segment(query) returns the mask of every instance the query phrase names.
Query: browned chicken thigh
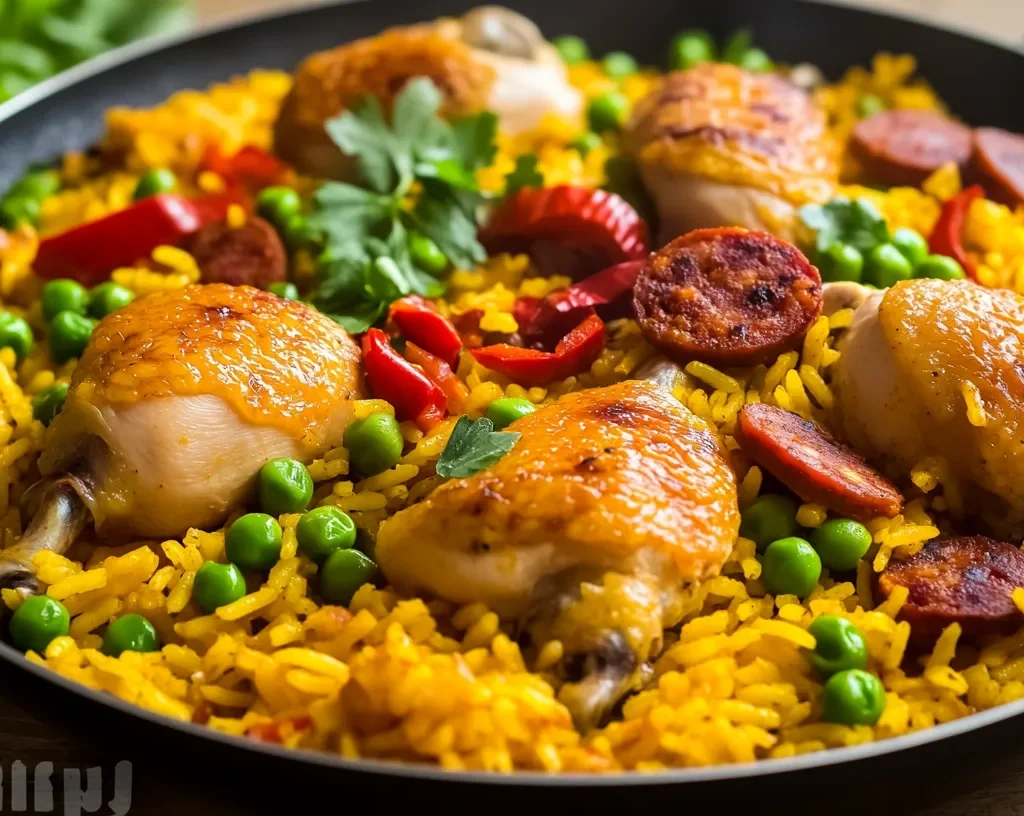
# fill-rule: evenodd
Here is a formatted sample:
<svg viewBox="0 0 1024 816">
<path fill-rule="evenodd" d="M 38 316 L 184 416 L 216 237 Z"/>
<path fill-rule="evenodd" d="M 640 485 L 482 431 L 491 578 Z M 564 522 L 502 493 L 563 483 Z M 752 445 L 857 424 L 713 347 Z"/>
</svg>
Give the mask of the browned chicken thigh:
<svg viewBox="0 0 1024 816">
<path fill-rule="evenodd" d="M 391 29 L 381 34 L 311 55 L 297 69 L 293 88 L 285 100 L 274 131 L 275 150 L 303 173 L 321 177 L 345 177 L 351 165 L 326 134 L 324 122 L 354 105 L 364 94 L 377 98 L 387 112 L 407 81 L 420 76 L 430 78 L 443 94 L 441 113 L 452 118 L 489 109 L 499 116 L 502 132 L 513 133 L 536 127 L 548 113 L 570 120 L 577 118 L 582 110 L 582 95 L 569 84 L 565 63 L 530 20 L 505 8 L 483 5 L 462 17 Z"/>
<path fill-rule="evenodd" d="M 967 281 L 912 280 L 883 291 L 863 290 L 852 324 L 840 343 L 841 355 L 832 374 L 841 430 L 859 452 L 902 477 L 929 459 L 944 472 L 946 496 L 955 515 L 980 516 L 997 534 L 1018 536 L 1024 532 L 1024 460 L 1020 455 L 1024 441 L 1024 422 L 1019 409 L 1024 397 L 1024 298 L 1010 291 L 988 289 Z"/>
<path fill-rule="evenodd" d="M 628 381 L 613 386 L 573 393 L 508 427 L 522 436 L 510 453 L 491 468 L 472 477 L 447 482 L 423 502 L 397 514 L 380 528 L 376 552 L 383 571 L 396 586 L 429 592 L 460 603 L 482 601 L 516 624 L 524 645 L 537 647 L 555 639 L 565 650 L 558 669 L 564 682 L 559 695 L 582 728 L 594 727 L 614 703 L 642 678 L 645 661 L 660 649 L 665 628 L 678 622 L 686 610 L 686 585 L 717 573 L 735 542 L 739 521 L 735 478 L 714 430 L 653 381 Z"/>
<path fill-rule="evenodd" d="M 189 528 L 215 526 L 248 496 L 261 466 L 271 458 L 290 457 L 308 461 L 338 441 L 354 413 L 352 401 L 361 395 L 358 348 L 341 327 L 306 305 L 249 287 L 209 284 L 144 297 L 108 316 L 98 325 L 74 373 L 66 403 L 49 428 L 40 460 L 42 505 L 21 542 L 0 554 L 0 583 L 33 587 L 32 557 L 42 548 L 64 550 L 90 518 L 103 534 L 154 537 L 179 536 Z"/>
<path fill-rule="evenodd" d="M 661 244 L 697 228 L 733 226 L 767 230 L 786 237 L 796 207 L 809 202 L 827 200 L 839 175 L 836 145 L 827 133 L 825 115 L 802 90 L 775 74 L 752 74 L 732 65 L 715 63 L 668 75 L 649 96 L 638 103 L 626 135 L 625 148 L 637 158 L 644 183 L 657 205 L 661 223 Z"/>
</svg>

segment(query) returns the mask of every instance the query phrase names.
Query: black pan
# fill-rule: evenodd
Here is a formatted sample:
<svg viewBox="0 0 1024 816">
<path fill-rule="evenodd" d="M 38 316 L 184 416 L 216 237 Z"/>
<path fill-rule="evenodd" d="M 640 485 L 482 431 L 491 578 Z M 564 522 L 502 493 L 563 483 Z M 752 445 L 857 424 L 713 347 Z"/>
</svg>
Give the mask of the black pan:
<svg viewBox="0 0 1024 816">
<path fill-rule="evenodd" d="M 246 768 L 238 787 L 256 791 L 264 806 L 276 796 L 370 784 L 387 794 L 443 795 L 447 807 L 453 786 L 461 785 L 479 805 L 503 804 L 544 786 L 546 801 L 590 799 L 591 803 L 637 803 L 657 794 L 670 794 L 689 805 L 743 799 L 762 810 L 786 792 L 786 810 L 839 812 L 866 796 L 873 800 L 875 813 L 894 812 L 898 797 L 926 797 L 944 789 L 942 780 L 994 767 L 1014 753 L 1024 701 L 912 735 L 875 744 L 750 765 L 609 776 L 482 775 L 442 772 L 431 767 L 347 761 L 333 755 L 297 752 L 225 737 L 202 727 L 170 721 L 72 683 L 29 663 L 11 647 L 0 644 L 1 685 L 18 704 L 88 727 L 97 743 L 124 755 L 167 756 L 179 769 L 186 760 L 193 778 L 211 784 L 215 777 L 201 769 Z M 534 19 L 548 35 L 571 32 L 584 36 L 596 53 L 623 48 L 647 62 L 660 63 L 672 33 L 684 27 L 704 27 L 721 37 L 741 26 L 754 28 L 758 43 L 780 62 L 813 62 L 834 79 L 852 64 L 867 64 L 877 51 L 913 52 L 924 74 L 965 121 L 1024 132 L 1024 106 L 1019 105 L 1019 88 L 1024 87 L 1024 54 L 990 43 L 898 17 L 797 0 L 509 0 L 508 4 Z M 0 106 L 0 189 L 6 187 L 29 163 L 53 159 L 68 150 L 85 148 L 102 134 L 104 110 L 113 105 L 151 105 L 181 88 L 200 88 L 256 67 L 291 68 L 309 52 L 375 33 L 387 26 L 461 13 L 471 5 L 467 0 L 382 0 L 328 5 L 122 49 L 43 84 Z M 813 791 L 831 791 L 827 802 Z"/>
</svg>

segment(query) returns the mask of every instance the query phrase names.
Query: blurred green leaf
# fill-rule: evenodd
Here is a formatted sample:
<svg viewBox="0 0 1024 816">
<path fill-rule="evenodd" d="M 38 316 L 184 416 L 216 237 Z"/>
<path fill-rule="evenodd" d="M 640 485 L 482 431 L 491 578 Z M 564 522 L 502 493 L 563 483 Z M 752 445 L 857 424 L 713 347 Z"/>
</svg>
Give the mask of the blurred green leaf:
<svg viewBox="0 0 1024 816">
<path fill-rule="evenodd" d="M 14 95 L 34 83 L 113 48 L 146 36 L 178 30 L 190 22 L 192 10 L 190 0 L 0 0 L 0 102 Z"/>
</svg>

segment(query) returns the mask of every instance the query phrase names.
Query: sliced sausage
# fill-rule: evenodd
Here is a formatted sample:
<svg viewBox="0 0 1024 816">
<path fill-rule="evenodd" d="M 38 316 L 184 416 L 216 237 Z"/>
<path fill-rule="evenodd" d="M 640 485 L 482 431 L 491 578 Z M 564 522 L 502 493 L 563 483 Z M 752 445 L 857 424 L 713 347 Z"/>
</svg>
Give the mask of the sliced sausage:
<svg viewBox="0 0 1024 816">
<path fill-rule="evenodd" d="M 274 282 L 285 281 L 287 274 L 287 253 L 275 229 L 266 221 L 257 217 L 251 217 L 240 227 L 234 228 L 222 221 L 207 225 L 196 232 L 192 239 L 190 249 L 200 269 L 202 283 L 220 282 L 235 285 L 248 285 L 264 289 Z"/>
<path fill-rule="evenodd" d="M 865 173 L 871 181 L 889 185 L 918 186 L 935 171 L 950 161 L 964 168 L 972 155 L 972 133 L 969 128 L 937 112 L 921 110 L 890 110 L 860 121 L 854 126 L 850 147 L 852 154 L 864 167 Z"/>
<path fill-rule="evenodd" d="M 951 622 L 959 622 L 966 632 L 975 634 L 996 631 L 1020 621 L 1022 616 L 1012 599 L 1013 589 L 1024 586 L 1024 553 L 1014 545 L 980 536 L 968 536 L 928 542 L 920 552 L 905 560 L 891 561 L 879 580 L 879 590 L 887 597 L 897 585 L 906 587 L 910 594 L 899 615 L 911 623 L 914 634 L 935 634 Z"/>
<path fill-rule="evenodd" d="M 781 408 L 764 404 L 751 404 L 741 408 L 734 437 L 745 454 L 788 487 L 804 501 L 819 504 L 842 515 L 865 521 L 879 516 L 894 517 L 902 510 L 903 498 L 896 486 L 847 448 L 838 442 L 820 425 Z"/>
<path fill-rule="evenodd" d="M 974 138 L 973 170 L 986 189 L 991 198 L 1013 208 L 1024 201 L 1024 136 L 995 128 L 981 128 L 975 131 Z"/>
<path fill-rule="evenodd" d="M 697 230 L 674 240 L 647 260 L 634 286 L 633 307 L 646 339 L 677 361 L 697 360 L 722 365 L 750 365 L 761 363 L 798 345 L 822 310 L 822 284 L 818 271 L 796 247 L 767 233 L 733 227 Z"/>
</svg>

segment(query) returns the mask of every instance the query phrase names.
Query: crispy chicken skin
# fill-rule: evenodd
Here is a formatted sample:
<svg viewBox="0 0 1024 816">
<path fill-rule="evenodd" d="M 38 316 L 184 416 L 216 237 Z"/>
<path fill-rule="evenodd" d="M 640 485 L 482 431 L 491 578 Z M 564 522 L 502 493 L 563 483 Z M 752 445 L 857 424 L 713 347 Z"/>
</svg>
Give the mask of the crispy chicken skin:
<svg viewBox="0 0 1024 816">
<path fill-rule="evenodd" d="M 579 94 L 568 84 L 566 68 L 552 46 L 544 41 L 534 24 L 519 15 L 497 7 L 481 7 L 459 20 L 446 19 L 431 23 L 391 29 L 375 37 L 361 40 L 309 56 L 296 71 L 293 89 L 286 98 L 274 130 L 275 151 L 302 172 L 319 177 L 342 178 L 348 174 L 351 162 L 338 150 L 324 129 L 325 122 L 355 104 L 364 94 L 376 97 L 388 111 L 408 79 L 428 76 L 443 93 L 442 114 L 452 118 L 490 109 L 501 116 L 502 131 L 513 132 L 534 128 L 548 112 L 573 119 L 583 107 Z"/>
<path fill-rule="evenodd" d="M 39 467 L 44 476 L 72 473 L 81 478 L 96 527 L 106 533 L 174 537 L 193 527 L 216 525 L 246 496 L 261 465 L 280 455 L 309 460 L 338 440 L 352 416 L 351 401 L 361 395 L 358 348 L 338 325 L 306 306 L 254 288 L 212 284 L 157 294 L 138 300 L 101 321 L 73 375 L 66 404 L 49 429 Z"/>
<path fill-rule="evenodd" d="M 644 183 L 655 200 L 661 220 L 662 244 L 697 227 L 742 226 L 752 229 L 766 229 L 785 236 L 795 208 L 809 202 L 826 200 L 839 177 L 838 149 L 827 133 L 825 115 L 802 90 L 775 74 L 752 74 L 732 65 L 715 63 L 668 75 L 651 94 L 637 105 L 626 134 L 625 147 L 638 160 Z"/>
<path fill-rule="evenodd" d="M 841 354 L 833 372 L 833 389 L 837 399 L 838 419 L 845 436 L 858 451 L 902 478 L 929 457 L 943 457 L 948 464 L 943 486 L 954 514 L 977 516 L 999 535 L 1015 535 L 1024 529 L 1024 421 L 1019 408 L 1024 401 L 1024 298 L 1007 290 L 990 290 L 967 281 L 916 280 L 901 283 L 886 291 L 870 293 L 856 310 L 853 324 L 840 343 Z M 967 408 L 975 393 L 985 413 L 984 425 L 972 424 Z"/>
<path fill-rule="evenodd" d="M 481 601 L 516 623 L 525 643 L 538 645 L 556 638 L 564 645 L 562 697 L 583 727 L 593 726 L 614 702 L 636 682 L 645 661 L 660 648 L 664 629 L 681 618 L 685 583 L 716 575 L 735 542 L 739 521 L 735 479 L 715 431 L 654 382 L 630 381 L 608 387 L 573 393 L 508 427 L 522 436 L 510 453 L 488 470 L 443 485 L 421 503 L 399 513 L 381 526 L 375 554 L 390 582 L 408 589 L 423 590 L 460 603 Z"/>
</svg>

